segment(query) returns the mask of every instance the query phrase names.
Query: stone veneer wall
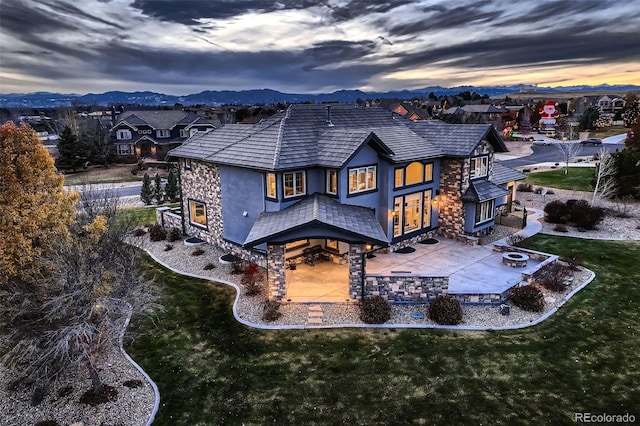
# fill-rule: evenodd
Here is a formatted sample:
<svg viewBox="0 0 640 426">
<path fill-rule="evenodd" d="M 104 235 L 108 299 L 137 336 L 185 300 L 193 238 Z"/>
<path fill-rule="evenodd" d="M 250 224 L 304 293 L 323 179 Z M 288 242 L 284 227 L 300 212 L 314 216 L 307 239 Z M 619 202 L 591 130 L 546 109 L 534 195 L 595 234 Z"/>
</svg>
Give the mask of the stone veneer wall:
<svg viewBox="0 0 640 426">
<path fill-rule="evenodd" d="M 435 230 L 431 230 L 412 237 L 402 241 L 396 243 L 389 246 L 388 251 L 393 252 L 399 249 L 419 243 L 421 241 L 431 238 L 433 238 L 435 234 Z"/>
<path fill-rule="evenodd" d="M 350 298 L 354 300 L 361 300 L 362 292 L 362 286 L 364 275 L 363 253 L 365 252 L 365 246 L 362 244 L 350 244 L 349 249 L 349 290 Z"/>
<path fill-rule="evenodd" d="M 391 302 L 401 302 L 428 303 L 432 301 L 439 295 L 448 293 L 449 277 L 431 277 L 415 275 L 382 275 L 374 274 L 365 276 L 365 296 L 372 296 L 379 295 L 384 297 Z"/>
<path fill-rule="evenodd" d="M 286 293 L 285 260 L 285 246 L 280 244 L 274 245 L 269 244 L 267 251 L 267 268 L 268 296 L 269 300 L 281 301 L 285 297 Z"/>
<path fill-rule="evenodd" d="M 459 159 L 444 159 L 441 164 L 440 187 L 440 194 L 438 197 L 438 219 L 439 233 L 448 238 L 455 239 L 458 234 L 462 233 L 464 217 L 464 205 L 461 199 L 462 194 L 468 187 L 469 166 L 467 160 L 465 169 L 465 160 Z"/>
<path fill-rule="evenodd" d="M 266 267 L 266 257 L 263 253 L 244 249 L 239 245 L 223 239 L 222 199 L 220 169 L 214 164 L 192 160 L 190 170 L 181 169 L 180 175 L 182 192 L 182 210 L 184 217 L 184 234 L 197 237 L 227 252 L 233 253 L 246 261 L 255 263 L 263 267 Z M 208 225 L 206 229 L 192 225 L 189 220 L 189 199 L 191 199 L 206 203 L 207 221 Z"/>
<path fill-rule="evenodd" d="M 182 230 L 182 218 L 180 214 L 174 213 L 172 208 L 168 207 L 161 207 L 156 209 L 156 222 L 162 225 L 165 229 L 176 228 Z"/>
</svg>

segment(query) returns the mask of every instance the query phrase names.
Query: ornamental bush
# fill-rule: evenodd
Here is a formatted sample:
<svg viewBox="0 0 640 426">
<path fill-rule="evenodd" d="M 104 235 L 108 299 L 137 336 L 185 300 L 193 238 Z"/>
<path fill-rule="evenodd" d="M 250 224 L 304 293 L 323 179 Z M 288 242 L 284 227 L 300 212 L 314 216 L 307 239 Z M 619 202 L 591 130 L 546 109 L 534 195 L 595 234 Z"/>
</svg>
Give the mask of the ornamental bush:
<svg viewBox="0 0 640 426">
<path fill-rule="evenodd" d="M 170 242 L 174 242 L 180 240 L 182 237 L 182 232 L 179 228 L 173 227 L 174 228 L 170 228 L 167 234 L 167 240 Z"/>
<path fill-rule="evenodd" d="M 167 231 L 162 225 L 158 224 L 153 224 L 149 229 L 149 237 L 151 241 L 158 241 L 165 240 L 167 237 Z"/>
<path fill-rule="evenodd" d="M 539 272 L 537 280 L 544 288 L 554 292 L 562 292 L 566 290 L 566 286 L 565 282 L 572 274 L 571 267 L 559 262 L 555 262 L 546 266 Z"/>
<path fill-rule="evenodd" d="M 261 294 L 263 290 L 262 279 L 262 275 L 260 273 L 258 265 L 254 263 L 250 263 L 244 270 L 243 275 L 241 278 L 241 284 L 245 289 L 246 294 L 250 296 Z"/>
<path fill-rule="evenodd" d="M 536 287 L 532 285 L 524 285 L 526 286 L 515 287 L 512 293 L 510 299 L 513 304 L 527 311 L 539 312 L 543 310 L 544 306 L 544 297 L 542 292 Z"/>
<path fill-rule="evenodd" d="M 363 299 L 360 304 L 360 319 L 364 322 L 370 324 L 383 324 L 391 318 L 391 308 L 387 300 L 381 296 L 371 296 Z"/>
<path fill-rule="evenodd" d="M 459 324 L 462 320 L 463 314 L 461 306 L 459 302 L 455 297 L 448 295 L 438 295 L 429 307 L 429 318 L 439 324 L 446 325 L 454 325 Z"/>
<path fill-rule="evenodd" d="M 571 211 L 567 204 L 559 200 L 555 200 L 545 205 L 544 209 L 546 221 L 550 223 L 560 223 L 564 224 L 568 221 L 571 215 Z"/>
<path fill-rule="evenodd" d="M 264 321 L 271 322 L 275 321 L 280 318 L 282 314 L 279 310 L 281 306 L 280 302 L 274 301 L 269 300 L 265 302 L 264 307 L 262 318 Z"/>
<path fill-rule="evenodd" d="M 591 231 L 598 224 L 603 220 L 605 214 L 603 208 L 591 207 L 586 200 L 568 200 L 567 205 L 570 210 L 570 221 L 574 223 L 577 226 Z"/>
</svg>

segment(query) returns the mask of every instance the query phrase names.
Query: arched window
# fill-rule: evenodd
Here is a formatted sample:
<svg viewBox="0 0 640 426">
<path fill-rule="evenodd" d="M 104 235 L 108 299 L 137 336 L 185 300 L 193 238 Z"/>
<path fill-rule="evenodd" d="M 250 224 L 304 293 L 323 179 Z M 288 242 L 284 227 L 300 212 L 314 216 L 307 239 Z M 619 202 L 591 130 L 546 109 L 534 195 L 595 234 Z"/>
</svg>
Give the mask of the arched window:
<svg viewBox="0 0 640 426">
<path fill-rule="evenodd" d="M 406 167 L 405 178 L 405 185 L 409 185 L 418 183 L 422 183 L 424 180 L 423 168 L 423 164 L 418 162 L 413 162 Z"/>
</svg>

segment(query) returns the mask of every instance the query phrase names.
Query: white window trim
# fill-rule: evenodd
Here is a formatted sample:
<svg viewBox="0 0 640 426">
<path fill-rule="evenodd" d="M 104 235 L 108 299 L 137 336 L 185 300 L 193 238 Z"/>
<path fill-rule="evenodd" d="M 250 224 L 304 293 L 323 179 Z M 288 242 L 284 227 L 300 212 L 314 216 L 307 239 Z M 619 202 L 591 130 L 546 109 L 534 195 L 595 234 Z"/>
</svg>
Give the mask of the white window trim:
<svg viewBox="0 0 640 426">
<path fill-rule="evenodd" d="M 349 174 L 349 194 L 355 194 L 363 192 L 371 191 L 377 189 L 377 166 L 373 165 L 362 167 L 350 168 L 348 172 Z M 351 184 L 352 180 L 351 178 L 354 174 L 356 177 L 356 188 L 354 189 Z M 370 172 L 372 172 L 373 179 L 371 182 L 368 178 Z"/>
<path fill-rule="evenodd" d="M 492 199 L 478 204 L 476 206 L 476 221 L 475 225 L 478 225 L 494 219 L 495 204 L 495 200 Z"/>
<path fill-rule="evenodd" d="M 132 138 L 132 133 L 130 129 L 117 129 L 116 132 L 116 139 L 119 140 L 131 140 Z"/>
<path fill-rule="evenodd" d="M 480 178 L 481 177 L 485 177 L 488 175 L 489 163 L 489 156 L 482 156 L 480 157 L 475 157 L 470 160 L 470 179 Z"/>
<path fill-rule="evenodd" d="M 337 195 L 338 193 L 338 171 L 334 169 L 328 169 L 326 175 L 326 193 L 332 195 Z M 331 176 L 335 174 L 335 190 L 333 191 L 329 188 L 331 188 Z"/>
<path fill-rule="evenodd" d="M 295 171 L 291 172 L 286 172 L 282 174 L 283 194 L 284 198 L 291 198 L 301 196 L 306 194 L 306 175 L 305 171 Z M 293 193 L 289 195 L 286 194 L 286 178 L 289 174 L 292 178 L 292 187 Z M 303 181 L 302 190 L 299 192 L 296 185 L 298 176 L 302 176 Z"/>
<path fill-rule="evenodd" d="M 156 137 L 159 138 L 168 138 L 172 135 L 171 134 L 169 129 L 160 129 L 156 130 Z"/>
</svg>

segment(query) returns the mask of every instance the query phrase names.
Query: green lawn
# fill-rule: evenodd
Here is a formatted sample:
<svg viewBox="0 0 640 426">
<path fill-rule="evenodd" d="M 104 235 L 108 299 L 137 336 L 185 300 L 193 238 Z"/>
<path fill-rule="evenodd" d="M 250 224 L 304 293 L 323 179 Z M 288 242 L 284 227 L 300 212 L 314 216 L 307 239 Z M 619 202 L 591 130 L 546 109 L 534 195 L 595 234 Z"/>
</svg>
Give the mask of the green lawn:
<svg viewBox="0 0 640 426">
<path fill-rule="evenodd" d="M 524 182 L 529 183 L 535 186 L 539 186 L 569 190 L 588 191 L 592 191 L 592 181 L 594 174 L 594 168 L 590 167 L 570 167 L 566 175 L 563 167 L 557 169 L 548 171 L 528 173 Z"/>
<path fill-rule="evenodd" d="M 156 381 L 161 393 L 160 409 L 154 425 L 275 424 L 306 425 L 346 424 L 380 425 L 447 424 L 573 424 L 573 412 L 633 414 L 640 417 L 640 339 L 638 335 L 640 288 L 640 243 L 591 241 L 542 235 L 531 238 L 531 247 L 558 254 L 583 253 L 585 264 L 597 273 L 597 278 L 550 319 L 533 328 L 516 331 L 459 332 L 438 330 L 356 329 L 263 331 L 242 326 L 234 320 L 231 310 L 234 290 L 224 285 L 181 277 L 146 259 L 145 270 L 163 290 L 162 301 L 167 310 L 156 319 L 136 318 L 130 330 L 126 349 Z"/>
<path fill-rule="evenodd" d="M 156 209 L 159 207 L 178 207 L 180 203 L 170 203 L 172 204 L 157 205 L 153 205 L 145 207 L 122 209 L 118 212 L 117 222 L 131 227 L 143 226 L 148 224 L 152 224 L 156 222 Z"/>
</svg>

